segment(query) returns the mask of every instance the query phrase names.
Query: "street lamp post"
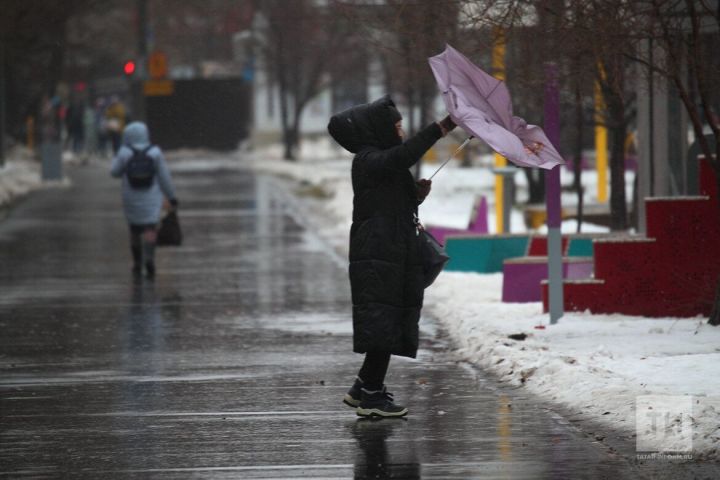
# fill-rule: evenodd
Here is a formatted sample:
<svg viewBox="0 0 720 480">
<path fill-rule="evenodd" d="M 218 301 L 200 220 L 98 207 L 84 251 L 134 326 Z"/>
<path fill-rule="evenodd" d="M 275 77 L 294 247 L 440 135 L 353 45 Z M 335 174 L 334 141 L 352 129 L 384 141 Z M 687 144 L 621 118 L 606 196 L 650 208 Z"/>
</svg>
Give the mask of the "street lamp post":
<svg viewBox="0 0 720 480">
<path fill-rule="evenodd" d="M 550 324 L 555 324 L 564 312 L 561 233 L 561 207 L 560 164 L 546 173 L 546 202 L 548 237 L 548 302 L 550 317 Z M 551 143 L 558 149 L 560 141 L 558 69 L 556 64 L 548 63 L 546 67 L 545 104 L 545 111 L 544 130 Z"/>
</svg>

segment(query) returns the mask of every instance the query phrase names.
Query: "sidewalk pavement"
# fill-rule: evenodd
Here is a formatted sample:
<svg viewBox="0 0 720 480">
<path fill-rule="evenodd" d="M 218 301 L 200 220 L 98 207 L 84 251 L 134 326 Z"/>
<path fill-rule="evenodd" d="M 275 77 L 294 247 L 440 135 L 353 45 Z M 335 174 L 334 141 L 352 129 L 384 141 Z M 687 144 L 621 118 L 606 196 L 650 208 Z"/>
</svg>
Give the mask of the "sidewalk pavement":
<svg viewBox="0 0 720 480">
<path fill-rule="evenodd" d="M 0 226 L 0 383 L 0 476 L 43 478 L 389 478 L 669 478 L 681 478 L 692 469 L 657 463 L 637 464 L 583 434 L 524 391 L 502 386 L 491 376 L 453 361 L 442 334 L 430 319 L 423 324 L 423 345 L 418 360 L 393 359 L 388 382 L 397 399 L 411 408 L 408 420 L 363 421 L 340 402 L 362 359 L 351 351 L 349 291 L 345 269 L 306 225 L 289 198 L 272 179 L 236 169 L 174 171 L 186 242 L 180 249 L 159 249 L 156 281 L 132 282 L 126 229 L 120 208 L 119 185 L 109 178 L 106 164 L 72 169 L 73 189 L 39 191 L 20 203 Z"/>
</svg>

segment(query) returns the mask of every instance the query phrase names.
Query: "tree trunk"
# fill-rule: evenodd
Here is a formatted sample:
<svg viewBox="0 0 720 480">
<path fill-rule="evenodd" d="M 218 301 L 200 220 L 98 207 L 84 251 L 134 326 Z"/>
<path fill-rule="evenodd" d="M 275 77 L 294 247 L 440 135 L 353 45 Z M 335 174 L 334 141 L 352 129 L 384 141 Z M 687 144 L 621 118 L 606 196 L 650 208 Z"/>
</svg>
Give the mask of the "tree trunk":
<svg viewBox="0 0 720 480">
<path fill-rule="evenodd" d="M 576 217 L 577 221 L 577 233 L 580 233 L 583 220 L 583 212 L 584 200 L 583 189 L 581 180 L 582 172 L 583 122 L 583 113 L 582 94 L 579 85 L 576 85 L 575 93 L 576 125 L 574 174 L 573 185 L 577 195 L 578 200 Z"/>
<path fill-rule="evenodd" d="M 639 199 L 639 178 L 637 174 L 636 174 L 633 181 L 632 202 L 632 206 L 630 216 L 630 225 L 637 230 L 639 230 L 639 210 L 640 206 Z"/>
<path fill-rule="evenodd" d="M 284 152 L 283 159 L 291 161 L 295 160 L 293 149 L 293 142 L 294 144 L 292 128 L 289 117 L 290 116 L 288 103 L 289 103 L 288 98 L 289 94 L 287 90 L 284 76 L 281 72 L 279 84 L 280 90 L 279 95 L 281 111 L 281 115 L 282 135 L 284 147 Z"/>
<path fill-rule="evenodd" d="M 45 93 L 47 93 L 51 96 L 55 95 L 58 86 L 62 78 L 62 70 L 64 61 L 65 47 L 65 25 L 64 21 L 57 34 L 57 42 L 53 44 L 48 64 L 47 83 Z"/>
<path fill-rule="evenodd" d="M 291 149 L 289 147 L 289 116 L 288 97 L 289 95 L 284 70 L 277 69 L 279 92 L 280 110 L 282 134 L 283 142 L 285 146 L 285 150 L 283 158 L 287 160 L 294 160 Z M 281 63 L 278 59 L 278 64 L 282 64 Z"/>
<path fill-rule="evenodd" d="M 624 149 L 623 140 L 626 135 L 626 127 L 624 123 L 612 128 L 613 144 L 610 163 L 611 165 L 611 230 L 615 231 L 627 229 L 627 211 L 624 172 L 625 174 L 624 157 Z"/>
<path fill-rule="evenodd" d="M 529 194 L 528 204 L 537 204 L 545 202 L 545 181 L 544 170 L 524 168 L 523 170 L 527 178 Z"/>
<path fill-rule="evenodd" d="M 405 130 L 408 136 L 413 136 L 416 132 L 415 116 L 414 112 L 415 108 L 415 93 L 412 86 L 409 82 L 406 87 L 405 92 L 409 118 L 404 122 L 406 126 Z"/>
<path fill-rule="evenodd" d="M 610 162 L 611 172 L 611 196 L 610 201 L 611 213 L 610 226 L 612 231 L 619 231 L 628 229 L 628 220 L 625 187 L 625 170 L 624 143 L 627 132 L 627 123 L 625 117 L 625 109 L 622 100 L 619 95 L 613 92 L 606 96 L 611 122 L 612 145 Z"/>
<path fill-rule="evenodd" d="M 419 122 L 418 130 L 424 128 L 429 122 L 429 116 L 431 97 L 424 82 L 421 82 L 419 89 L 418 96 L 420 112 L 419 113 Z M 422 163 L 423 163 L 422 158 L 415 164 L 413 173 L 416 180 L 421 179 Z"/>
<path fill-rule="evenodd" d="M 7 104 L 6 97 L 6 86 L 5 74 L 6 70 L 5 53 L 5 40 L 0 36 L 0 168 L 4 167 L 5 163 L 5 143 L 6 119 Z"/>
<path fill-rule="evenodd" d="M 283 135 L 284 155 L 283 157 L 285 160 L 294 161 L 296 160 L 296 148 L 298 141 L 298 136 L 297 125 L 293 125 L 283 129 Z"/>
<path fill-rule="evenodd" d="M 293 161 L 297 159 L 298 148 L 300 143 L 300 126 L 301 122 L 300 117 L 305 104 L 294 102 L 293 107 L 294 113 L 291 120 L 284 129 L 283 133 L 284 153 L 284 159 Z"/>
</svg>

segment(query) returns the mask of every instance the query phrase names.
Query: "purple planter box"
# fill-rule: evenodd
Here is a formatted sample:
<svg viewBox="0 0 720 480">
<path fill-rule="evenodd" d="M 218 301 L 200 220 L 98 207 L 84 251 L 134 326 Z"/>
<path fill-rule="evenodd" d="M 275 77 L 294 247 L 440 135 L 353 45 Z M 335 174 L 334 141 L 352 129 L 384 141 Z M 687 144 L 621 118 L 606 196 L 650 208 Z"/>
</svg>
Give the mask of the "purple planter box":
<svg viewBox="0 0 720 480">
<path fill-rule="evenodd" d="M 502 302 L 515 303 L 538 302 L 542 301 L 541 281 L 548 279 L 547 268 L 547 257 L 519 257 L 503 261 L 503 283 Z M 584 279 L 591 278 L 593 273 L 593 257 L 563 257 L 563 279 Z"/>
<path fill-rule="evenodd" d="M 442 244 L 445 245 L 445 238 L 449 235 L 476 234 L 486 234 L 489 232 L 487 218 L 488 214 L 487 199 L 483 196 L 476 201 L 473 215 L 466 230 L 438 226 L 426 225 L 426 229 Z"/>
</svg>

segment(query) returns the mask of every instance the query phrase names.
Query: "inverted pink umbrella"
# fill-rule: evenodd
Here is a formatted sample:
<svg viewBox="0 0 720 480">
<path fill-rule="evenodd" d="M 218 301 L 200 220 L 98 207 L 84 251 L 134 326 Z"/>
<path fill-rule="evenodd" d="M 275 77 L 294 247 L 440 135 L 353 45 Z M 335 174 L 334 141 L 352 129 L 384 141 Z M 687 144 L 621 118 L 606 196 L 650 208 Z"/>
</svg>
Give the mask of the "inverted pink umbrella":
<svg viewBox="0 0 720 480">
<path fill-rule="evenodd" d="M 440 54 L 429 58 L 429 63 L 442 94 L 448 112 L 453 121 L 469 133 L 485 141 L 494 150 L 518 166 L 529 167 L 538 167 L 549 170 L 558 165 L 565 163 L 540 127 L 528 124 L 521 118 L 513 115 L 510 95 L 505 83 L 483 71 L 450 45 L 446 45 L 446 49 Z"/>
</svg>

